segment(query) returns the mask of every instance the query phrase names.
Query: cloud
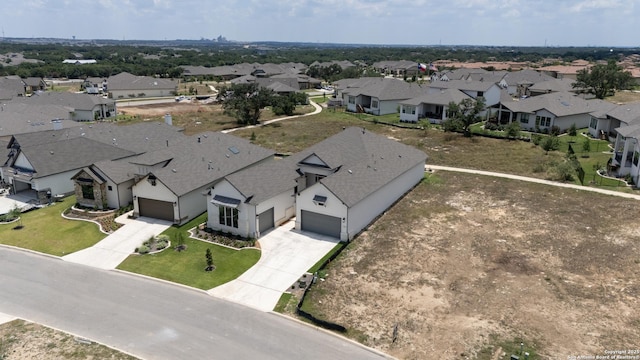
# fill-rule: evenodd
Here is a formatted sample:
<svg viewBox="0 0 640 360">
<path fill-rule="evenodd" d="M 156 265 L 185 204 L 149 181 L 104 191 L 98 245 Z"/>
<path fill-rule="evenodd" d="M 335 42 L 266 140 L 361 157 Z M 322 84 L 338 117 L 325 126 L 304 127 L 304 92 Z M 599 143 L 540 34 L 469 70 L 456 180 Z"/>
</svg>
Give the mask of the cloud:
<svg viewBox="0 0 640 360">
<path fill-rule="evenodd" d="M 572 12 L 579 12 L 596 10 L 609 9 L 622 8 L 623 4 L 621 0 L 585 0 L 581 1 L 578 1 L 567 9 Z M 631 7 L 633 7 L 633 3 L 629 2 Z"/>
</svg>

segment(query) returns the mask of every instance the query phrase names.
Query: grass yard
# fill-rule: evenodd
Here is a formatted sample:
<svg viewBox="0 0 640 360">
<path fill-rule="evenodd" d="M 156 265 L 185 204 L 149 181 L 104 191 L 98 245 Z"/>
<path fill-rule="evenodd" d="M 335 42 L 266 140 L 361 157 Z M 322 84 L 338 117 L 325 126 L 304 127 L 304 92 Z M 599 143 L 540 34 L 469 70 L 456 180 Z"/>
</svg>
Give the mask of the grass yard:
<svg viewBox="0 0 640 360">
<path fill-rule="evenodd" d="M 89 222 L 64 219 L 60 214 L 76 202 L 75 196 L 65 198 L 63 202 L 58 202 L 44 208 L 21 214 L 23 229 L 14 230 L 16 223 L 0 225 L 0 243 L 58 256 L 66 255 L 91 246 L 103 239 L 106 235 L 100 232 L 97 225 Z"/>
<path fill-rule="evenodd" d="M 185 251 L 178 252 L 170 248 L 156 254 L 138 255 L 131 255 L 119 265 L 118 269 L 141 274 L 170 281 L 205 290 L 213 288 L 236 278 L 250 268 L 259 260 L 261 252 L 255 248 L 238 250 L 228 248 L 211 243 L 186 237 L 187 231 L 206 220 L 206 213 L 180 227 L 173 226 L 162 233 L 170 236 L 172 243 L 172 247 L 176 245 L 175 240 L 177 231 L 183 233 L 187 247 Z M 208 247 L 211 251 L 216 269 L 211 272 L 205 272 L 206 262 L 205 254 Z"/>
</svg>

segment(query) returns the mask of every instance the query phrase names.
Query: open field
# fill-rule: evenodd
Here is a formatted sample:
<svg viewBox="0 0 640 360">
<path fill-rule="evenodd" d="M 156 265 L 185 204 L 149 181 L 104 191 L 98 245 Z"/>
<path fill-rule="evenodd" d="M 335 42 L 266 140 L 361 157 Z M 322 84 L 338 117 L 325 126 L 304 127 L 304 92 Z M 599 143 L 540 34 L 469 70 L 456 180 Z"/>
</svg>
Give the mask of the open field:
<svg viewBox="0 0 640 360">
<path fill-rule="evenodd" d="M 636 91 L 625 90 L 621 91 L 617 91 L 614 96 L 607 97 L 606 100 L 614 103 L 621 104 L 625 104 L 629 103 L 640 102 L 640 92 Z"/>
<path fill-rule="evenodd" d="M 318 282 L 305 301 L 305 307 L 322 318 L 348 327 L 350 337 L 403 359 L 505 359 L 504 351 L 523 341 L 532 358 L 566 359 L 570 355 L 601 355 L 607 350 L 636 348 L 640 342 L 640 312 L 637 305 L 640 292 L 640 233 L 635 222 L 637 202 L 585 192 L 478 176 L 440 172 L 430 176 L 356 239 L 327 269 L 326 281 Z M 392 344 L 393 328 L 398 325 L 397 341 Z"/>
<path fill-rule="evenodd" d="M 217 104 L 201 104 L 196 101 L 192 103 L 186 102 L 167 103 L 137 106 L 130 106 L 118 109 L 118 112 L 126 116 L 121 116 L 118 122 L 124 124 L 129 124 L 142 121 L 164 121 L 164 115 L 168 113 L 172 115 L 172 119 L 173 125 L 184 128 L 185 134 L 191 135 L 206 131 L 218 131 L 238 127 L 237 121 L 232 117 L 224 114 L 222 106 Z M 264 121 L 280 117 L 275 115 L 272 111 L 266 109 L 262 111 L 260 120 Z M 309 105 L 296 107 L 295 114 L 302 114 L 314 111 L 313 106 Z"/>
<path fill-rule="evenodd" d="M 0 359 L 7 360 L 19 360 L 30 359 L 47 360 L 70 359 L 85 360 L 98 359 L 127 360 L 133 360 L 137 358 L 96 343 L 88 343 L 82 340 L 78 341 L 75 337 L 69 334 L 46 327 L 21 320 L 14 320 L 0 325 Z"/>
</svg>

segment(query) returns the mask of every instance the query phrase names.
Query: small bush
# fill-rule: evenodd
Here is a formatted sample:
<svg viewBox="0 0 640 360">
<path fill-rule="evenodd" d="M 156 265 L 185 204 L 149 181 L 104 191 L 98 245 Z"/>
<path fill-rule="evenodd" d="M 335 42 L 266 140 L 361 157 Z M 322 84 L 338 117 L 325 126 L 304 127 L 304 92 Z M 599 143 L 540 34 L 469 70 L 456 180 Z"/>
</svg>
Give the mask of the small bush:
<svg viewBox="0 0 640 360">
<path fill-rule="evenodd" d="M 559 141 L 557 137 L 553 136 L 549 136 L 544 139 L 541 143 L 542 148 L 546 151 L 550 151 L 557 150 L 559 147 Z"/>
<path fill-rule="evenodd" d="M 161 235 L 156 236 L 155 240 L 159 243 L 160 242 L 168 242 L 170 239 L 168 235 L 164 234 L 159 234 Z"/>
<path fill-rule="evenodd" d="M 532 137 L 532 141 L 535 146 L 536 144 L 536 146 L 540 144 L 541 140 L 541 136 L 539 135 L 533 135 Z"/>
<path fill-rule="evenodd" d="M 573 123 L 568 130 L 568 135 L 572 136 L 576 136 L 577 134 L 577 130 L 576 125 L 577 124 Z"/>
<path fill-rule="evenodd" d="M 555 136 L 557 136 L 561 134 L 561 130 L 558 126 L 554 125 L 553 127 L 552 125 L 551 131 L 550 133 Z"/>
<path fill-rule="evenodd" d="M 158 241 L 156 244 L 156 249 L 159 250 L 165 249 L 168 246 L 168 242 L 166 241 Z"/>
<path fill-rule="evenodd" d="M 141 254 L 145 254 L 149 253 L 150 250 L 148 246 L 144 245 L 143 245 L 138 248 L 138 253 Z"/>
</svg>

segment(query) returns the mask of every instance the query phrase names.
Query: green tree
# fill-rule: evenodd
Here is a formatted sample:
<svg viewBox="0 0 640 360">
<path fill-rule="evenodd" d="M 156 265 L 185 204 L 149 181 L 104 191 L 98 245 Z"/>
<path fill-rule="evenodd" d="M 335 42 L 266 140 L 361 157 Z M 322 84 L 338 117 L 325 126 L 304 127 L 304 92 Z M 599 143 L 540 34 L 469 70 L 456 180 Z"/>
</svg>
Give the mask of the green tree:
<svg viewBox="0 0 640 360">
<path fill-rule="evenodd" d="M 579 88 L 584 89 L 589 93 L 594 94 L 596 98 L 603 99 L 610 94 L 614 94 L 616 89 L 628 89 L 632 84 L 632 76 L 630 72 L 626 71 L 611 58 L 606 65 L 601 64 L 597 64 L 591 67 L 580 70 L 577 74 L 577 80 L 573 85 L 574 88 Z"/>
<path fill-rule="evenodd" d="M 470 137 L 471 135 L 469 128 L 471 125 L 481 120 L 479 113 L 484 110 L 485 104 L 484 98 L 480 97 L 474 101 L 472 98 L 463 99 L 460 103 L 450 102 L 448 106 L 448 112 L 449 118 L 444 122 L 450 122 L 450 124 L 446 124 L 444 128 L 453 128 L 462 130 L 465 137 Z"/>
<path fill-rule="evenodd" d="M 242 125 L 253 125 L 257 124 L 261 113 L 261 109 L 271 104 L 275 95 L 272 90 L 261 86 L 255 83 L 250 83 L 246 84 L 234 84 L 227 88 L 221 90 L 218 95 L 218 99 L 222 101 L 224 112 L 230 115 L 237 119 L 238 123 Z"/>
<path fill-rule="evenodd" d="M 206 254 L 205 255 L 207 267 L 206 266 L 205 271 L 211 271 L 215 269 L 215 267 L 213 263 L 213 260 L 211 251 L 208 247 L 206 250 Z"/>
<path fill-rule="evenodd" d="M 276 115 L 285 115 L 289 116 L 293 115 L 296 107 L 298 105 L 306 104 L 308 101 L 308 97 L 306 93 L 299 92 L 295 92 L 284 95 L 274 96 L 272 103 L 272 109 Z"/>
<path fill-rule="evenodd" d="M 518 137 L 520 133 L 521 127 L 520 128 L 520 123 L 516 121 L 514 121 L 507 125 L 505 129 L 506 136 L 510 139 L 514 139 Z"/>
<path fill-rule="evenodd" d="M 573 123 L 572 124 L 568 130 L 567 132 L 569 136 L 576 136 L 577 134 L 577 130 L 576 125 L 577 124 Z"/>
<path fill-rule="evenodd" d="M 582 145 L 582 149 L 584 153 L 589 153 L 591 149 L 591 142 L 589 138 L 585 138 L 585 139 Z"/>
</svg>

